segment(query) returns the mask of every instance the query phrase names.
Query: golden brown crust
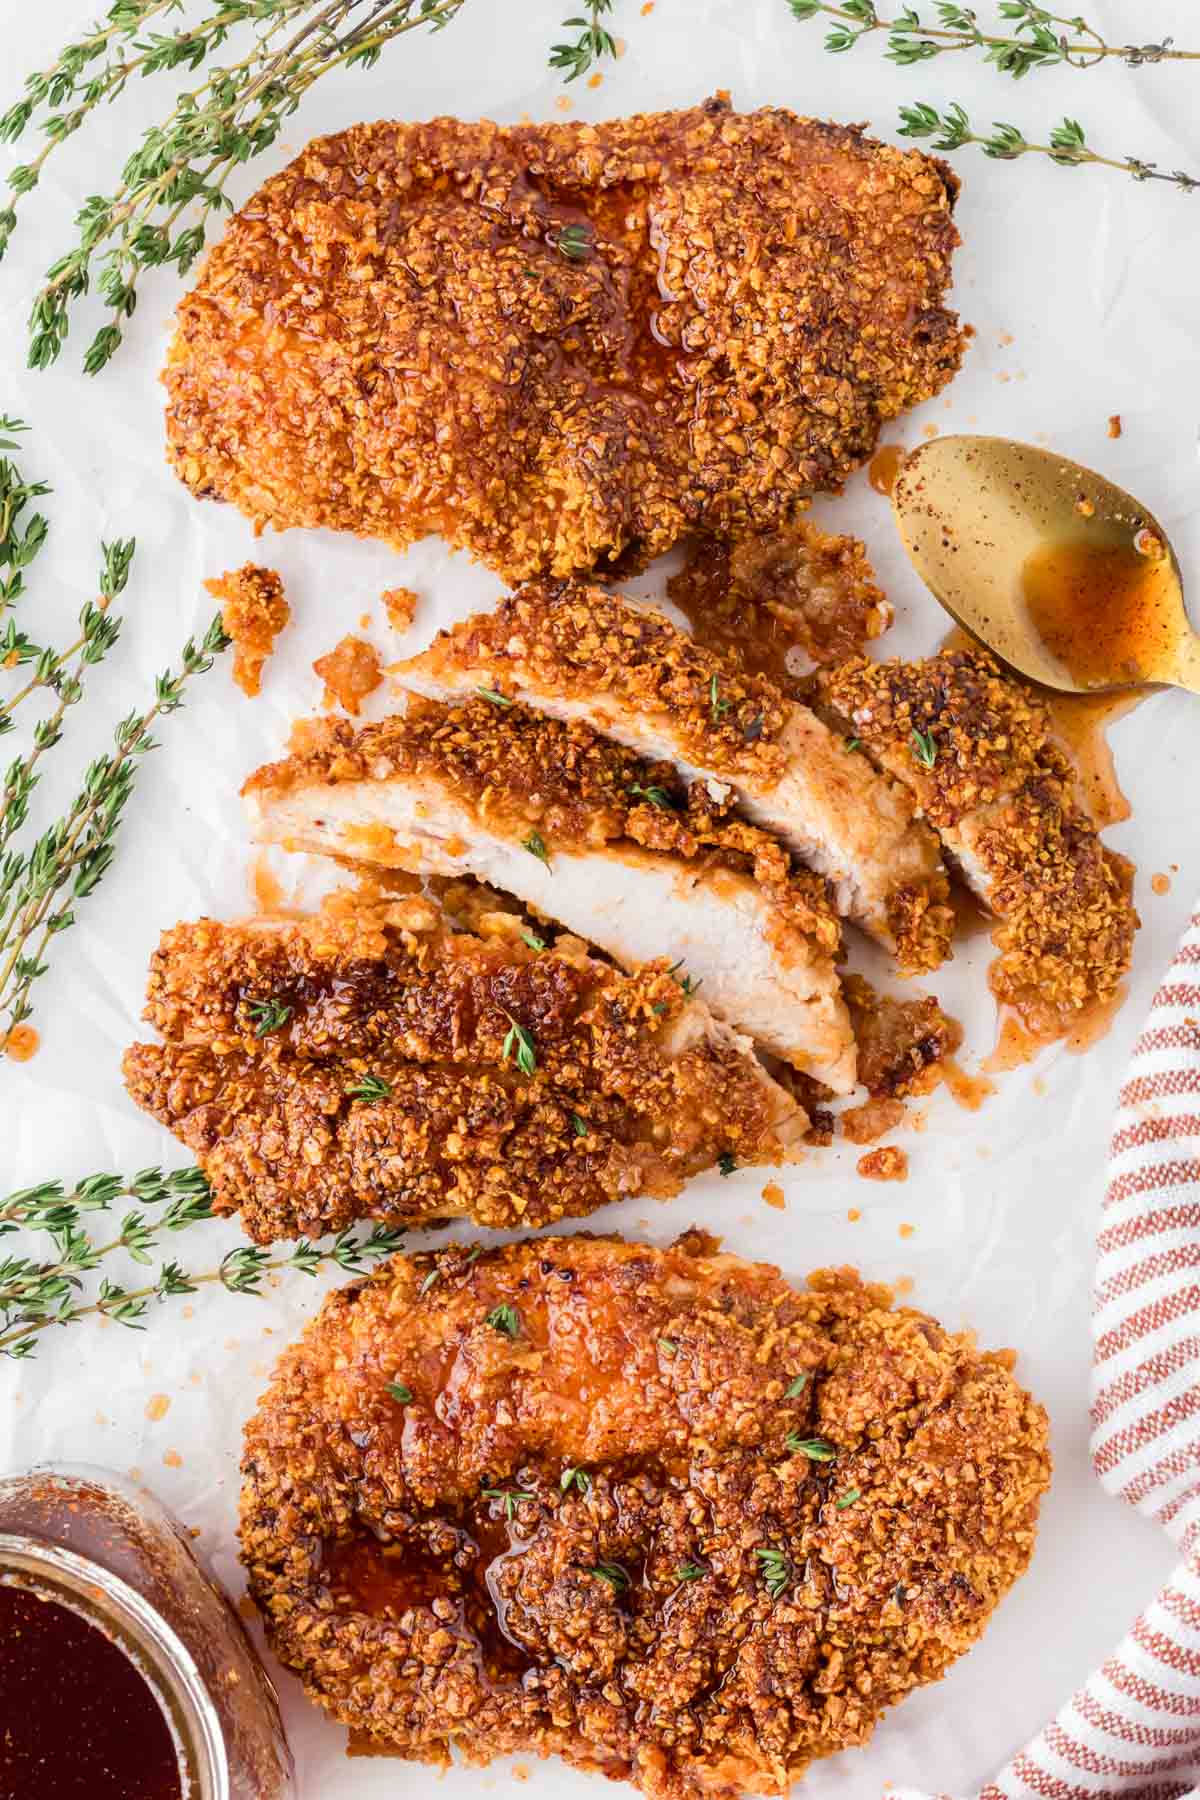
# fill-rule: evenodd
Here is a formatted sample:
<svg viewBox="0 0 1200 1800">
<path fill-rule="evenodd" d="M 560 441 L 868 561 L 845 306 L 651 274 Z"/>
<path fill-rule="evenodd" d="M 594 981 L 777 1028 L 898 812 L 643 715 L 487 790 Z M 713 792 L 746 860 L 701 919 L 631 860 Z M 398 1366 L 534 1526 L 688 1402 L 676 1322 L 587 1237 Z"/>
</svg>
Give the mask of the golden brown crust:
<svg viewBox="0 0 1200 1800">
<path fill-rule="evenodd" d="M 1111 1000 L 1129 967 L 1139 919 L 1131 900 L 1132 866 L 1105 846 L 1075 799 L 1075 769 L 1053 740 L 1048 715 L 1032 693 L 981 650 L 955 650 L 918 662 L 873 663 L 861 658 L 820 673 L 819 695 L 850 724 L 869 752 L 912 785 L 929 820 L 986 892 L 984 896 L 1001 922 L 994 938 L 1000 953 L 991 970 L 990 981 L 999 1000 L 1016 1006 L 1034 1030 L 1062 1031 L 1085 1005 Z"/>
<path fill-rule="evenodd" d="M 826 957 L 841 954 L 841 928 L 820 876 L 795 864 L 773 836 L 733 815 L 730 798 L 715 801 L 704 782 L 683 783 L 671 763 L 650 763 L 578 722 L 564 723 L 520 705 L 479 699 L 457 706 L 412 699 L 406 712 L 355 731 L 340 720 L 305 727 L 297 755 L 253 772 L 242 792 L 278 793 L 312 784 L 424 776 L 444 784 L 483 824 L 520 842 L 534 828 L 551 858 L 555 847 L 589 849 L 630 844 L 688 860 L 750 872 L 791 926 Z"/>
<path fill-rule="evenodd" d="M 867 1739 L 879 1715 L 915 1686 L 934 1680 L 979 1636 L 994 1605 L 1027 1565 L 1049 1470 L 1045 1414 L 1013 1380 L 1007 1354 L 988 1355 L 845 1270 L 819 1273 L 797 1292 L 772 1269 L 720 1254 L 696 1232 L 665 1252 L 615 1239 L 555 1238 L 395 1261 L 375 1277 L 334 1295 L 284 1359 L 246 1436 L 241 1514 L 242 1555 L 274 1649 L 318 1701 L 365 1738 L 414 1759 L 484 1761 L 505 1752 L 551 1753 L 632 1781 L 657 1800 L 781 1793 L 812 1759 Z"/>
<path fill-rule="evenodd" d="M 260 522 L 334 526 L 405 544 L 436 530 L 512 578 L 644 562 L 688 531 L 777 530 L 818 490 L 835 489 L 872 451 L 881 421 L 937 392 L 958 368 L 963 344 L 955 317 L 941 306 L 958 237 L 950 217 L 958 181 L 944 162 L 776 108 L 739 116 L 718 99 L 696 109 L 592 124 L 375 123 L 315 141 L 236 215 L 180 309 L 167 367 L 169 458 L 195 494 L 229 500 Z"/>
<path fill-rule="evenodd" d="M 277 571 L 247 562 L 242 568 L 205 581 L 204 587 L 220 604 L 223 629 L 234 645 L 233 679 L 251 698 L 260 692 L 262 669 L 273 648 L 275 638 L 290 620 L 290 608 L 285 598 L 282 580 Z"/>
<path fill-rule="evenodd" d="M 448 932 L 431 902 L 416 899 L 324 914 L 301 924 L 244 927 L 205 920 L 166 932 L 152 961 L 146 1015 L 166 1042 L 134 1045 L 123 1067 L 130 1095 L 192 1148 L 211 1181 L 219 1210 L 241 1211 L 243 1227 L 259 1241 L 339 1229 L 358 1217 L 414 1222 L 461 1212 L 488 1226 L 536 1225 L 587 1212 L 629 1193 L 670 1194 L 725 1153 L 738 1162 L 780 1158 L 790 1129 L 804 1128 L 755 1064 L 660 965 L 629 976 L 587 957 L 573 940 L 539 955 L 513 930 L 488 940 Z M 519 1026 L 536 1067 L 523 1071 Z M 264 1007 L 280 1019 L 264 1030 Z"/>
<path fill-rule="evenodd" d="M 774 783 L 784 771 L 787 756 L 777 742 L 792 706 L 774 681 L 745 673 L 738 660 L 715 652 L 680 630 L 660 611 L 632 606 L 624 596 L 578 582 L 531 582 L 502 600 L 492 612 L 478 614 L 438 636 L 428 655 L 434 657 L 443 646 L 458 664 L 484 663 L 504 685 L 506 660 L 515 655 L 522 671 L 560 697 L 590 702 L 609 694 L 638 714 L 668 716 L 681 751 L 695 764 L 727 776 Z"/>
</svg>

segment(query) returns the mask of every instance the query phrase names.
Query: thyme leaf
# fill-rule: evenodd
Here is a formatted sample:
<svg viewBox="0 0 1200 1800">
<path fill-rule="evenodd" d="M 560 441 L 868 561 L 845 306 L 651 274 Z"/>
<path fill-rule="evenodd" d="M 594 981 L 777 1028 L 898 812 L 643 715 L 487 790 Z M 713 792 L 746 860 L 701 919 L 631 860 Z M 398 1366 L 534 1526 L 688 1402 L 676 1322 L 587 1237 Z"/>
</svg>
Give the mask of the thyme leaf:
<svg viewBox="0 0 1200 1800">
<path fill-rule="evenodd" d="M 499 1333 L 515 1340 L 520 1332 L 520 1320 L 518 1310 L 509 1303 L 502 1303 L 486 1315 L 485 1323 Z"/>
</svg>

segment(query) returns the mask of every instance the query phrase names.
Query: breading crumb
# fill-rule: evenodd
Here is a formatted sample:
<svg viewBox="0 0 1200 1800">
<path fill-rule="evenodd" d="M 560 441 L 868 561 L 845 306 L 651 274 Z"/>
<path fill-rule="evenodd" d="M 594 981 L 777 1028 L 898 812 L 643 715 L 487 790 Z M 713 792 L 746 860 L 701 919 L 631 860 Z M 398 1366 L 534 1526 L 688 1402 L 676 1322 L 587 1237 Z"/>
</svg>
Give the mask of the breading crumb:
<svg viewBox="0 0 1200 1800">
<path fill-rule="evenodd" d="M 313 671 L 324 681 L 326 688 L 326 704 L 338 703 L 353 715 L 359 714 L 361 701 L 376 690 L 383 678 L 379 654 L 372 645 L 352 635 L 344 636 L 333 650 L 312 663 Z"/>
<path fill-rule="evenodd" d="M 884 1146 L 861 1157 L 856 1164 L 856 1172 L 861 1178 L 881 1182 L 903 1181 L 907 1179 L 909 1166 L 907 1152 L 897 1146 Z"/>
<path fill-rule="evenodd" d="M 252 697 L 260 693 L 262 669 L 273 648 L 274 640 L 290 619 L 290 608 L 284 596 L 282 579 L 276 571 L 247 562 L 242 568 L 205 581 L 204 587 L 220 603 L 223 629 L 234 645 L 233 679 L 246 695 Z"/>
</svg>

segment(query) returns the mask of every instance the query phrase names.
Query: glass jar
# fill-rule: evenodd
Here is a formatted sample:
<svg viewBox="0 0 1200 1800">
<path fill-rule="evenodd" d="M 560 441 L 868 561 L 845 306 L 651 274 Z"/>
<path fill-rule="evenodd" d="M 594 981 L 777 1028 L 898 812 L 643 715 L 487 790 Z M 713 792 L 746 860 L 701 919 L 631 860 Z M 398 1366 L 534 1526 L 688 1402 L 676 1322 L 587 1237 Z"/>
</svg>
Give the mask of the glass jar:
<svg viewBox="0 0 1200 1800">
<path fill-rule="evenodd" d="M 22 1588 L 79 1616 L 128 1656 L 167 1720 L 178 1755 L 182 1800 L 293 1800 L 293 1768 L 273 1688 L 227 1596 L 201 1568 L 179 1524 L 149 1493 L 113 1472 L 70 1465 L 0 1479 L 0 1586 Z M 70 1732 L 70 1717 L 62 1717 L 61 1729 Z"/>
</svg>

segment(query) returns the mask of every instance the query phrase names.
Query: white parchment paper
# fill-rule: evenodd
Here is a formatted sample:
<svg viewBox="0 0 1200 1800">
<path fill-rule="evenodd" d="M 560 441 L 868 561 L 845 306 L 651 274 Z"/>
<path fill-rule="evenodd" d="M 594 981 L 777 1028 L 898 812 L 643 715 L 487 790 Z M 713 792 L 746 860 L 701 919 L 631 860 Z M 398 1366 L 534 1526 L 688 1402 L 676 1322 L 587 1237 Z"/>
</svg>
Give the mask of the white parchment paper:
<svg viewBox="0 0 1200 1800">
<path fill-rule="evenodd" d="M 39 1179 L 183 1160 L 173 1142 L 125 1100 L 117 1061 L 138 1027 L 147 960 L 161 927 L 204 913 L 227 918 L 247 909 L 252 861 L 235 794 L 248 769 L 279 752 L 289 721 L 321 697 L 310 663 L 360 620 L 388 658 L 417 649 L 439 625 L 491 601 L 497 581 L 431 541 L 401 559 L 379 547 L 314 533 L 255 540 L 232 511 L 191 501 L 164 468 L 158 371 L 177 287 L 167 275 L 149 281 L 120 359 L 94 383 L 77 371 L 93 320 L 79 326 L 61 365 L 42 377 L 24 372 L 24 314 L 39 271 L 71 242 L 70 215 L 162 105 L 148 86 L 125 97 L 95 136 L 57 156 L 0 272 L 0 407 L 33 422 L 25 466 L 52 481 L 52 538 L 28 603 L 39 624 L 68 620 L 94 589 L 100 536 L 138 536 L 122 643 L 93 686 L 37 797 L 47 819 L 69 793 L 71 774 L 213 610 L 201 581 L 254 555 L 281 569 L 295 614 L 256 703 L 244 700 L 223 668 L 202 681 L 142 773 L 114 868 L 64 940 L 38 995 L 42 1050 L 27 1067 L 0 1066 L 0 1191 Z M 915 1304 L 1021 1353 L 1020 1374 L 1051 1410 L 1057 1471 L 1032 1572 L 1001 1607 L 984 1641 L 940 1686 L 920 1692 L 884 1722 L 869 1747 L 813 1769 L 806 1790 L 815 1797 L 875 1795 L 886 1781 L 962 1792 L 985 1781 L 1101 1657 L 1171 1566 L 1170 1548 L 1150 1526 L 1100 1494 L 1087 1463 L 1088 1311 L 1093 1232 L 1115 1089 L 1152 992 L 1200 884 L 1200 702 L 1164 693 L 1118 724 L 1113 739 L 1134 814 L 1109 840 L 1136 860 L 1143 925 L 1126 1009 L 1086 1058 L 1058 1050 L 1006 1078 L 977 1114 L 938 1094 L 922 1131 L 901 1136 L 912 1160 L 908 1184 L 880 1187 L 856 1179 L 852 1147 L 816 1154 L 785 1178 L 786 1211 L 763 1204 L 761 1172 L 699 1182 L 670 1205 L 627 1204 L 590 1221 L 664 1242 L 695 1221 L 796 1277 L 821 1264 L 854 1262 L 872 1278 L 910 1278 Z M 1169 529 L 1194 588 L 1200 581 L 1196 438 L 1200 371 L 1200 199 L 1103 171 L 1059 169 L 1040 157 L 1005 166 L 964 150 L 955 302 L 978 331 L 952 390 L 886 434 L 911 445 L 928 429 L 988 431 L 1043 442 L 1101 468 L 1142 497 Z M 978 125 L 1009 118 L 1040 139 L 1063 112 L 1082 118 L 1096 147 L 1200 171 L 1200 79 L 1189 66 L 1042 73 L 1014 86 L 965 55 L 898 72 L 873 44 L 837 60 L 821 51 L 821 26 L 796 24 L 780 0 L 617 0 L 614 24 L 627 49 L 598 86 L 563 89 L 544 67 L 566 0 L 473 0 L 445 34 L 407 38 L 372 73 L 348 73 L 317 89 L 274 152 L 242 175 L 239 200 L 311 135 L 375 116 L 479 115 L 590 118 L 695 102 L 725 86 L 740 107 L 774 103 L 892 133 L 900 100 L 962 101 Z M 46 1338 L 35 1362 L 0 1365 L 0 1472 L 55 1457 L 132 1469 L 198 1532 L 198 1550 L 236 1594 L 242 1587 L 233 1541 L 240 1429 L 282 1344 L 310 1317 L 329 1281 L 292 1278 L 256 1301 L 208 1289 L 151 1317 L 142 1335 L 90 1322 Z M 279 1675 L 304 1800 L 367 1800 L 428 1790 L 433 1774 L 415 1765 L 345 1760 L 343 1733 L 307 1707 L 292 1679 Z M 931 650 L 945 622 L 903 563 L 884 503 L 859 475 L 843 498 L 816 508 L 823 525 L 862 534 L 899 614 L 889 651 Z M 11 90 L 86 22 L 80 0 L 8 5 L 3 82 Z M 993 1041 L 984 938 L 965 946 L 933 985 L 969 1028 L 965 1061 L 975 1067 Z M 522 1778 L 544 1800 L 596 1793 L 596 1782 L 552 1762 L 449 1772 L 440 1791 L 462 1800 Z M 1183 0 L 1088 5 L 1111 37 L 1200 39 L 1200 14 Z M 211 1268 L 240 1237 L 235 1225 L 211 1225 L 171 1245 L 194 1270 Z M 378 595 L 402 582 L 423 596 L 411 633 L 389 633 Z M 1125 421 L 1120 441 L 1106 437 L 1111 413 Z"/>
</svg>

